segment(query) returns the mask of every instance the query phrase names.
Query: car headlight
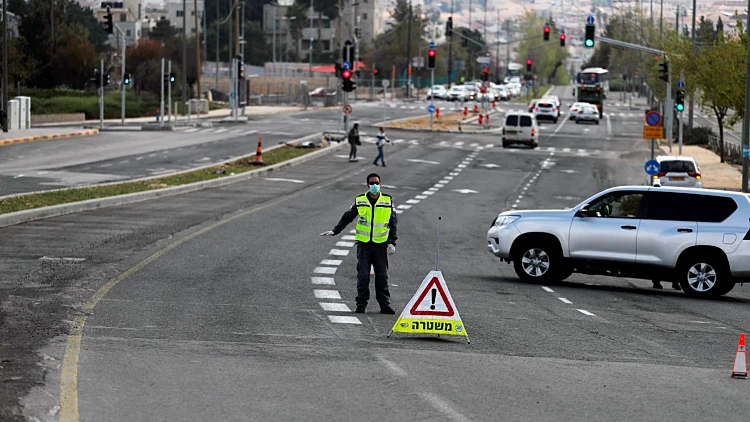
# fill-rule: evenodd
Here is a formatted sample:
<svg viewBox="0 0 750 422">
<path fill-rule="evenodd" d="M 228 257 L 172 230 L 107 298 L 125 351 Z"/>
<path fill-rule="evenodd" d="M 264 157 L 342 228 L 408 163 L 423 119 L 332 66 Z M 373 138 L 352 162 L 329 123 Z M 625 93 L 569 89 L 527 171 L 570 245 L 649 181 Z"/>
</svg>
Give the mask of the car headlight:
<svg viewBox="0 0 750 422">
<path fill-rule="evenodd" d="M 507 215 L 505 216 L 498 216 L 495 221 L 494 224 L 495 226 L 500 227 L 511 224 L 515 221 L 520 218 L 520 216 L 512 215 Z"/>
</svg>

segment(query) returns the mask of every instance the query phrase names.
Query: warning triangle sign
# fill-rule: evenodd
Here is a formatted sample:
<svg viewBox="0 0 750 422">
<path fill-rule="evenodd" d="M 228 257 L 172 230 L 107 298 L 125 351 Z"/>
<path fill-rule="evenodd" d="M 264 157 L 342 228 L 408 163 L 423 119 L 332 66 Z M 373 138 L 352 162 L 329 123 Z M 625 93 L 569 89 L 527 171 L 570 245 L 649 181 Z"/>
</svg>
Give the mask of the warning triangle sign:
<svg viewBox="0 0 750 422">
<path fill-rule="evenodd" d="M 427 275 L 414 295 L 410 300 L 393 327 L 392 332 L 456 335 L 468 337 L 460 316 L 441 272 L 433 271 Z"/>
</svg>

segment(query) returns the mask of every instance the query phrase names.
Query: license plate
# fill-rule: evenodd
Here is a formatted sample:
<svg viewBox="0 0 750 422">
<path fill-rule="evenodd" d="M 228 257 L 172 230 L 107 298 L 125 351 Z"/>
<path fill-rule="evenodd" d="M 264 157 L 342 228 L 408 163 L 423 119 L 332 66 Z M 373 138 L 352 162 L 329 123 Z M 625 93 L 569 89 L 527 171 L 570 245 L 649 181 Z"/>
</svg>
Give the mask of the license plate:
<svg viewBox="0 0 750 422">
<path fill-rule="evenodd" d="M 515 134 L 518 132 L 514 131 L 506 131 L 507 134 Z"/>
<path fill-rule="evenodd" d="M 685 177 L 670 177 L 670 180 L 673 181 L 684 181 L 685 179 Z"/>
</svg>

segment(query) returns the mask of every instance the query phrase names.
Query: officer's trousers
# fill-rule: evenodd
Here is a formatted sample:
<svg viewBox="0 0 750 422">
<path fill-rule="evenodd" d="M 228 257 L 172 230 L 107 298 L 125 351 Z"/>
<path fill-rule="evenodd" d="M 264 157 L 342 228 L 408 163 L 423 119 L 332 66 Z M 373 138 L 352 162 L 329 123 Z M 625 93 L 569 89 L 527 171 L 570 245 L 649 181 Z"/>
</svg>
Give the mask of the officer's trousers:
<svg viewBox="0 0 750 422">
<path fill-rule="evenodd" d="M 390 305 L 390 296 L 388 288 L 388 277 L 387 244 L 383 243 L 365 243 L 357 242 L 357 271 L 358 275 L 356 304 L 359 306 L 366 306 L 370 297 L 369 283 L 370 279 L 370 266 L 374 266 L 376 299 L 380 306 L 382 308 Z"/>
</svg>

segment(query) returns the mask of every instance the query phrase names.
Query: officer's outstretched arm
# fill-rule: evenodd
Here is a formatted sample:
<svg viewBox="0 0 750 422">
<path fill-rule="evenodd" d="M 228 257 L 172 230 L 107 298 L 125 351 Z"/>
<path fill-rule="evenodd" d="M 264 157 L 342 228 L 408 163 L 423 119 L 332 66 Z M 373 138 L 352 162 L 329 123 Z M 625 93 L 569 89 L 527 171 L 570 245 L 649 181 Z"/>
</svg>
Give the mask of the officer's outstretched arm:
<svg viewBox="0 0 750 422">
<path fill-rule="evenodd" d="M 350 223 L 357 217 L 358 213 L 356 203 L 353 203 L 349 209 L 343 214 L 337 225 L 333 228 L 334 235 L 337 235 L 346 228 L 346 226 Z"/>
<path fill-rule="evenodd" d="M 397 215 L 395 211 L 395 207 L 392 201 L 392 210 L 388 225 L 389 225 L 389 234 L 388 243 L 395 245 L 398 238 L 398 226 Z"/>
</svg>

